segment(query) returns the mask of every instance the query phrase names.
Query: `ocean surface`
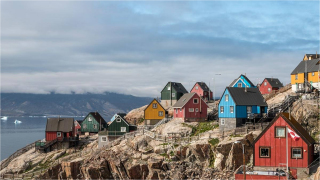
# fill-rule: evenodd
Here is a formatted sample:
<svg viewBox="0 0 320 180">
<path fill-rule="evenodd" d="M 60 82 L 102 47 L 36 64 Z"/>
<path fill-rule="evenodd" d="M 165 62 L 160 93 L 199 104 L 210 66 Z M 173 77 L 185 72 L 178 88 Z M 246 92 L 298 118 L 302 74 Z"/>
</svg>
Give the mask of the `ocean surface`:
<svg viewBox="0 0 320 180">
<path fill-rule="evenodd" d="M 25 146 L 38 140 L 41 140 L 45 138 L 45 132 L 46 122 L 48 117 L 39 116 L 37 117 L 7 117 L 7 120 L 1 120 L 1 144 L 0 148 L 1 154 L 1 160 L 2 160 L 8 157 L 16 151 L 21 148 Z M 76 121 L 84 118 L 85 117 L 73 117 Z M 15 120 L 22 121 L 18 124 L 14 124 Z M 108 117 L 104 120 L 108 121 L 112 117 Z M 57 116 L 49 116 L 52 117 L 59 117 Z"/>
</svg>

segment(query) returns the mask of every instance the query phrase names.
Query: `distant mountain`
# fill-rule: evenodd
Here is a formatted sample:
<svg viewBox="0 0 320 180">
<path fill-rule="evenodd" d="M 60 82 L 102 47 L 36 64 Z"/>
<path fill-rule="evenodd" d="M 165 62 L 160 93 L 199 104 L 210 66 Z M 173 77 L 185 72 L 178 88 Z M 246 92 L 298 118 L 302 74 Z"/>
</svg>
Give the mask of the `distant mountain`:
<svg viewBox="0 0 320 180">
<path fill-rule="evenodd" d="M 34 116 L 55 115 L 80 116 L 87 115 L 88 112 L 97 111 L 105 117 L 111 117 L 114 113 L 121 112 L 128 112 L 133 109 L 137 108 L 150 103 L 153 98 L 145 97 L 137 97 L 130 95 L 119 94 L 115 93 L 93 94 L 88 93 L 86 94 L 38 94 L 16 93 L 1 93 L 1 116 Z"/>
</svg>

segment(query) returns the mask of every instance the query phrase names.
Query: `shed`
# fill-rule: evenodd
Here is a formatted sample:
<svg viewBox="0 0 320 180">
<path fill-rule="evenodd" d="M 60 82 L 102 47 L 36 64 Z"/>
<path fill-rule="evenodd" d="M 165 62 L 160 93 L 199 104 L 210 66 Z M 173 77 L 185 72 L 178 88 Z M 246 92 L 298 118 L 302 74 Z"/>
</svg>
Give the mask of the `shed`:
<svg viewBox="0 0 320 180">
<path fill-rule="evenodd" d="M 75 128 L 74 123 L 74 119 L 72 118 L 64 118 L 58 117 L 60 118 L 48 118 L 47 121 L 45 133 L 46 133 L 46 138 L 45 136 L 46 141 L 51 141 L 56 139 L 61 140 L 65 139 L 63 138 L 75 137 L 75 133 L 74 132 Z"/>
</svg>

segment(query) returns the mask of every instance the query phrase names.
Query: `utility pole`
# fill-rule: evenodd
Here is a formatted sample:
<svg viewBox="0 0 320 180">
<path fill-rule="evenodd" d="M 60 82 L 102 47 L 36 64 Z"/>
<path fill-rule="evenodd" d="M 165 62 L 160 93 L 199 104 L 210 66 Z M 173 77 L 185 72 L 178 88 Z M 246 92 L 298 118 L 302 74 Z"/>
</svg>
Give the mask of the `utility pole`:
<svg viewBox="0 0 320 180">
<path fill-rule="evenodd" d="M 220 74 L 215 74 L 214 79 L 213 77 L 214 82 L 214 93 L 213 98 L 214 102 L 213 100 L 215 109 L 216 107 L 215 98 L 215 94 L 216 90 L 215 89 L 216 89 L 215 80 L 216 79 L 215 76 L 218 75 L 222 75 Z"/>
</svg>

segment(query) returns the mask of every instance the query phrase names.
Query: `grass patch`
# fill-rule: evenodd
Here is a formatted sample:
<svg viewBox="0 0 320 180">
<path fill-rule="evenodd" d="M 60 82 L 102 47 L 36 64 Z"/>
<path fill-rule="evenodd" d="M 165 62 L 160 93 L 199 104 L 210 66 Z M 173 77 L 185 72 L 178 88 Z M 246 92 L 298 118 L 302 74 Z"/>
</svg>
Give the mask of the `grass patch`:
<svg viewBox="0 0 320 180">
<path fill-rule="evenodd" d="M 166 157 L 167 157 L 167 154 L 166 153 L 162 153 L 159 155 Z"/>
<path fill-rule="evenodd" d="M 163 145 L 164 146 L 169 144 L 167 143 L 162 143 L 164 144 L 160 144 L 160 146 Z"/>
<path fill-rule="evenodd" d="M 214 138 L 208 141 L 214 148 L 219 142 L 219 139 L 218 138 Z"/>
<path fill-rule="evenodd" d="M 140 118 L 139 120 L 138 118 L 138 124 L 142 124 L 140 123 L 144 122 L 145 119 L 144 118 Z"/>
<path fill-rule="evenodd" d="M 174 148 L 177 148 L 179 145 L 178 144 L 174 144 Z"/>
<path fill-rule="evenodd" d="M 214 168 L 215 158 L 215 156 L 212 149 L 210 151 L 210 158 L 209 162 L 210 160 L 209 164 L 210 162 L 209 167 Z"/>
<path fill-rule="evenodd" d="M 174 156 L 175 155 L 173 151 L 170 151 L 170 156 Z"/>
<path fill-rule="evenodd" d="M 212 130 L 220 126 L 218 124 L 214 124 L 210 122 L 200 122 L 195 128 L 195 130 L 193 129 L 191 136 L 195 136 L 199 134 L 204 133 L 204 132 Z"/>
</svg>

